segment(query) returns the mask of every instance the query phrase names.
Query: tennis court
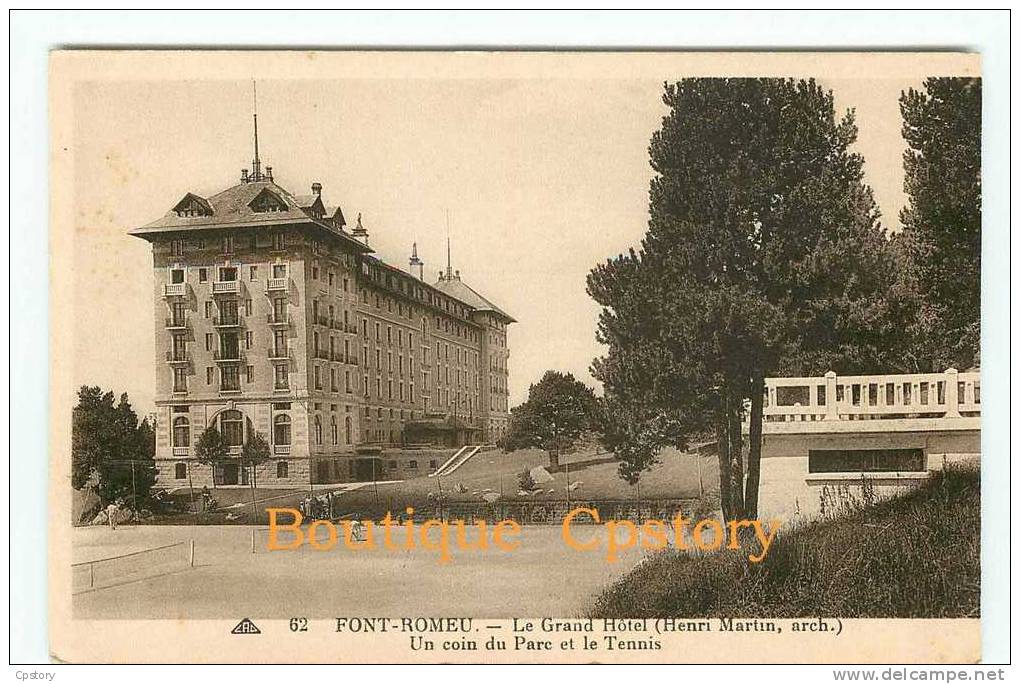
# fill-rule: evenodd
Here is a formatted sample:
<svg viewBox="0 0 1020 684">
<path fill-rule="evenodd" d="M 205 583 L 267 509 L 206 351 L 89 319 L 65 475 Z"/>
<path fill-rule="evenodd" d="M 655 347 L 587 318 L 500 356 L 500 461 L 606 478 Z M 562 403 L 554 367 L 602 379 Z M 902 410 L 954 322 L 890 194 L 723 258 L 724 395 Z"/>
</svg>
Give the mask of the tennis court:
<svg viewBox="0 0 1020 684">
<path fill-rule="evenodd" d="M 559 526 L 525 525 L 520 536 L 521 546 L 513 551 L 454 551 L 451 563 L 439 565 L 436 552 L 425 548 L 353 551 L 340 544 L 325 552 L 303 546 L 300 550 L 268 552 L 265 528 L 258 528 L 254 555 L 251 550 L 251 528 L 240 526 L 123 526 L 114 531 L 101 527 L 75 528 L 73 562 L 82 563 L 129 554 L 124 576 L 116 579 L 117 563 L 91 563 L 102 580 L 72 597 L 75 618 L 106 619 L 196 619 L 367 616 L 433 616 L 506 617 L 530 615 L 579 616 L 598 589 L 635 566 L 645 552 L 637 549 L 623 551 L 619 563 L 606 564 L 603 554 L 579 552 L 564 546 Z M 578 531 L 579 541 L 596 533 L 594 528 Z M 77 568 L 76 590 L 88 581 Z M 403 546 L 402 530 L 394 530 L 394 544 Z M 194 540 L 194 568 L 188 557 Z M 467 542 L 478 540 L 470 527 Z M 135 553 L 151 549 L 161 549 L 152 553 Z"/>
</svg>

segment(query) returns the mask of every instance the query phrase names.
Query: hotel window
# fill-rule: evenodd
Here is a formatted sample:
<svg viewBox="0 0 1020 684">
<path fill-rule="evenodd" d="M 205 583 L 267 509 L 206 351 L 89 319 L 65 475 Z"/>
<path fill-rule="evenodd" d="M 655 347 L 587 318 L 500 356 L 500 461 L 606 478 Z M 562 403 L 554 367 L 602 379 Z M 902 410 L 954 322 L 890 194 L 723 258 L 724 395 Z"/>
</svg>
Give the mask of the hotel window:
<svg viewBox="0 0 1020 684">
<path fill-rule="evenodd" d="M 410 384 L 409 386 L 410 402 L 413 403 L 415 402 L 415 388 L 414 384 Z"/>
<path fill-rule="evenodd" d="M 388 344 L 392 344 L 392 328 L 391 326 L 387 326 L 387 342 Z"/>
<path fill-rule="evenodd" d="M 321 368 L 317 364 L 314 368 L 314 386 L 316 390 L 322 390 Z"/>
<path fill-rule="evenodd" d="M 286 339 L 285 332 L 281 330 L 274 330 L 274 346 L 273 350 L 275 356 L 280 357 L 286 355 Z"/>
<path fill-rule="evenodd" d="M 214 371 L 214 367 L 207 367 L 207 371 L 206 376 L 207 385 L 211 385 L 213 383 Z"/>
<path fill-rule="evenodd" d="M 212 301 L 204 301 L 204 317 L 208 319 L 212 317 Z"/>
<path fill-rule="evenodd" d="M 335 416 L 331 416 L 331 441 L 333 445 L 338 445 L 338 428 Z"/>
<path fill-rule="evenodd" d="M 221 391 L 237 391 L 240 389 L 239 370 L 238 366 L 231 364 L 222 367 L 221 372 Z"/>
<path fill-rule="evenodd" d="M 277 479 L 287 479 L 289 476 L 288 467 L 288 463 L 285 461 L 279 461 L 277 464 Z"/>
<path fill-rule="evenodd" d="M 173 370 L 173 392 L 187 392 L 185 368 L 175 367 Z"/>
<path fill-rule="evenodd" d="M 277 251 L 281 251 L 285 249 L 286 244 L 285 241 L 285 237 L 282 232 L 278 232 L 273 234 L 273 249 Z"/>
<path fill-rule="evenodd" d="M 335 275 L 333 271 L 329 271 L 328 274 L 328 285 L 331 289 L 334 285 L 334 281 Z"/>
<path fill-rule="evenodd" d="M 381 370 L 381 350 L 377 347 L 375 351 L 376 353 L 375 366 L 377 370 Z"/>
<path fill-rule="evenodd" d="M 352 427 L 352 423 L 351 419 L 348 415 L 344 420 L 345 432 L 345 444 L 349 444 L 353 443 Z"/>
<path fill-rule="evenodd" d="M 276 389 L 288 389 L 288 369 L 285 365 L 279 364 L 275 366 L 275 383 L 274 385 Z"/>
<path fill-rule="evenodd" d="M 173 419 L 173 429 L 172 434 L 174 447 L 186 447 L 190 446 L 190 429 L 188 417 L 179 416 Z"/>
<path fill-rule="evenodd" d="M 187 463 L 175 463 L 175 479 L 180 480 L 187 479 Z"/>
<path fill-rule="evenodd" d="M 393 382 L 390 378 L 390 380 L 388 380 L 388 399 L 391 400 L 393 399 Z"/>
<path fill-rule="evenodd" d="M 381 326 L 379 322 L 375 322 L 375 338 L 377 342 L 382 340 L 381 339 Z"/>
<path fill-rule="evenodd" d="M 382 398 L 381 385 L 381 378 L 377 376 L 376 381 L 376 386 L 377 390 L 376 394 L 377 398 Z M 380 412 L 381 414 L 381 410 L 380 408 Z"/>
<path fill-rule="evenodd" d="M 253 342 L 253 331 L 245 331 L 245 348 L 250 350 Z"/>
<path fill-rule="evenodd" d="M 170 241 L 170 250 L 171 256 L 175 256 L 178 257 L 184 255 L 184 239 L 174 239 Z"/>
<path fill-rule="evenodd" d="M 313 266 L 312 269 L 312 279 L 314 280 L 318 280 L 319 276 L 319 271 L 318 266 Z"/>
<path fill-rule="evenodd" d="M 392 372 L 393 368 L 393 364 L 392 362 L 393 356 L 392 352 L 388 352 L 387 356 L 388 360 L 387 368 L 388 372 Z"/>
<path fill-rule="evenodd" d="M 237 267 L 219 267 L 219 282 L 232 282 L 237 280 Z"/>
<path fill-rule="evenodd" d="M 233 236 L 224 236 L 222 242 L 223 254 L 233 254 L 234 250 L 234 241 Z"/>
<path fill-rule="evenodd" d="M 322 427 L 321 420 L 320 416 L 316 415 L 314 419 L 314 430 L 315 442 L 318 446 L 322 444 Z"/>
<path fill-rule="evenodd" d="M 345 278 L 343 278 L 343 290 L 344 292 L 348 292 L 348 280 L 345 276 Z"/>
<path fill-rule="evenodd" d="M 241 446 L 244 442 L 244 418 L 240 411 L 233 409 L 229 409 L 220 413 L 219 420 L 219 429 L 227 445 L 232 447 Z"/>
<path fill-rule="evenodd" d="M 286 322 L 287 303 L 284 298 L 275 298 L 272 300 L 273 316 L 273 322 Z"/>
<path fill-rule="evenodd" d="M 250 365 L 246 365 L 246 382 L 250 384 L 254 382 L 254 366 Z"/>
<path fill-rule="evenodd" d="M 368 399 L 369 393 L 369 379 L 367 375 L 363 375 L 363 396 Z"/>
<path fill-rule="evenodd" d="M 257 280 L 257 266 L 250 266 L 249 271 L 249 281 L 253 281 Z"/>
<path fill-rule="evenodd" d="M 272 267 L 272 277 L 276 279 L 287 278 L 287 264 L 274 264 Z"/>
<path fill-rule="evenodd" d="M 330 388 L 332 392 L 338 392 L 337 373 L 336 368 L 330 368 Z"/>
<path fill-rule="evenodd" d="M 203 283 L 207 282 L 208 278 L 208 268 L 199 268 L 198 273 L 199 283 Z"/>
<path fill-rule="evenodd" d="M 291 442 L 291 420 L 288 414 L 280 414 L 274 417 L 273 432 L 273 441 L 274 445 L 289 445 Z"/>
<path fill-rule="evenodd" d="M 404 385 L 402 381 L 398 383 L 399 399 L 402 403 L 404 400 Z"/>
<path fill-rule="evenodd" d="M 346 393 L 352 393 L 351 378 L 350 371 L 345 371 L 345 389 Z"/>
<path fill-rule="evenodd" d="M 185 270 L 181 268 L 175 268 L 170 270 L 170 282 L 173 284 L 181 284 L 185 282 Z"/>
</svg>

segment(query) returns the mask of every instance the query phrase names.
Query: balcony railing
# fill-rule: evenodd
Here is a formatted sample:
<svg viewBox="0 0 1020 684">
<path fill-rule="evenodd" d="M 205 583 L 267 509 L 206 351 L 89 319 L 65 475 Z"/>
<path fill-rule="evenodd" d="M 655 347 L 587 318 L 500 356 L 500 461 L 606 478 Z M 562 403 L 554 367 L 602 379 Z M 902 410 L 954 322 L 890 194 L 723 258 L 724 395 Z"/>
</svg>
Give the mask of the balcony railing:
<svg viewBox="0 0 1020 684">
<path fill-rule="evenodd" d="M 185 363 L 189 363 L 192 361 L 191 354 L 184 350 L 171 350 L 166 352 L 165 356 L 167 362 L 172 364 Z"/>
<path fill-rule="evenodd" d="M 240 384 L 233 384 L 225 383 L 220 385 L 219 389 L 220 393 L 233 394 L 240 393 L 241 391 Z"/>
<path fill-rule="evenodd" d="M 275 454 L 289 454 L 291 451 L 291 444 L 276 444 L 273 448 Z"/>
<path fill-rule="evenodd" d="M 217 316 L 213 318 L 213 323 L 214 327 L 225 328 L 238 327 L 242 325 L 243 319 L 240 315 L 234 314 L 235 315 Z"/>
<path fill-rule="evenodd" d="M 288 280 L 285 276 L 284 278 L 268 278 L 266 288 L 267 292 L 280 291 L 288 291 Z"/>
<path fill-rule="evenodd" d="M 271 347 L 267 351 L 269 361 L 286 361 L 290 359 L 290 352 L 289 348 L 276 349 Z"/>
<path fill-rule="evenodd" d="M 216 281 L 212 282 L 212 294 L 238 294 L 240 291 L 240 280 L 234 280 L 232 281 Z"/>
<path fill-rule="evenodd" d="M 172 455 L 175 457 L 185 457 L 189 456 L 190 452 L 190 447 L 186 446 L 173 446 L 172 449 Z"/>
<path fill-rule="evenodd" d="M 233 350 L 229 349 L 227 350 L 213 350 L 213 359 L 218 362 L 233 362 L 238 363 L 244 358 L 239 349 Z"/>
<path fill-rule="evenodd" d="M 175 296 L 184 296 L 186 293 L 186 283 L 169 283 L 164 285 L 164 297 Z"/>
<path fill-rule="evenodd" d="M 277 316 L 270 312 L 267 316 L 267 323 L 270 325 L 277 325 L 282 326 L 291 324 L 291 319 L 290 315 L 285 313 Z"/>
<path fill-rule="evenodd" d="M 165 319 L 165 328 L 170 330 L 181 329 L 186 329 L 188 325 L 186 317 L 181 316 L 182 317 L 171 317 Z"/>
</svg>

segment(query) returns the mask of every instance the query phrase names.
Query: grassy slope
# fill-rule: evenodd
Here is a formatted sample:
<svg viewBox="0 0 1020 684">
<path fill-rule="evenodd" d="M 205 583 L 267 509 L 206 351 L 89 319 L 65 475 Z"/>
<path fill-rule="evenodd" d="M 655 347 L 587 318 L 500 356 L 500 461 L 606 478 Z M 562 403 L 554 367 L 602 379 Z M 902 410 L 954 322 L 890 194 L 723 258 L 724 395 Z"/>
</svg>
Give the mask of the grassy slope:
<svg viewBox="0 0 1020 684">
<path fill-rule="evenodd" d="M 523 469 L 548 465 L 546 453 L 536 450 L 524 450 L 508 453 L 496 450 L 480 453 L 450 475 L 440 479 L 424 477 L 378 485 L 378 502 L 374 485 L 342 494 L 344 509 L 354 512 L 373 510 L 381 506 L 391 510 L 399 510 L 408 505 L 419 507 L 427 504 L 429 492 L 438 493 L 441 485 L 445 500 L 483 502 L 478 492 L 485 489 L 503 493 L 504 501 L 541 501 L 562 500 L 566 498 L 567 475 L 563 471 L 553 474 L 554 480 L 540 485 L 541 493 L 527 497 L 518 497 L 518 475 Z M 630 486 L 618 476 L 616 462 L 570 467 L 569 479 L 571 483 L 581 483 L 571 494 L 572 499 L 600 499 L 699 498 L 698 466 L 695 456 L 666 450 L 660 458 L 661 463 L 650 472 L 643 474 L 639 487 Z M 701 457 L 702 480 L 709 496 L 718 490 L 717 464 L 714 456 Z M 569 463 L 592 459 L 596 456 L 590 452 L 565 455 L 560 461 Z M 466 491 L 457 491 L 461 484 Z"/>
<path fill-rule="evenodd" d="M 674 551 L 655 555 L 597 597 L 591 614 L 598 617 L 856 617 L 962 617 L 979 615 L 980 552 L 980 504 L 978 472 L 971 470 L 940 473 L 919 489 L 839 519 L 816 521 L 779 535 L 764 562 L 749 565 L 737 551 L 698 556 Z"/>
</svg>

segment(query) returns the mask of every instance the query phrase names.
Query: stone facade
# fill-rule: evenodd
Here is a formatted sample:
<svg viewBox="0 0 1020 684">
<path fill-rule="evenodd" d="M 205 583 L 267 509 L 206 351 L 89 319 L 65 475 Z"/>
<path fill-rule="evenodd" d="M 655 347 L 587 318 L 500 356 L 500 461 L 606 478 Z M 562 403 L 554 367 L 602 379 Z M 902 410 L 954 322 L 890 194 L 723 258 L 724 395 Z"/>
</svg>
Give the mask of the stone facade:
<svg viewBox="0 0 1020 684">
<path fill-rule="evenodd" d="M 356 229 L 348 233 L 342 211 L 324 206 L 320 186 L 314 183 L 311 195 L 296 197 L 277 185 L 257 167 L 237 185 L 207 199 L 189 193 L 165 216 L 131 233 L 152 243 L 156 312 L 156 458 L 161 486 L 247 485 L 252 470 L 239 462 L 240 445 L 257 431 L 270 443 L 271 459 L 253 469 L 258 486 L 277 487 L 427 475 L 454 452 L 450 449 L 427 450 L 404 443 L 404 423 L 443 415 L 471 427 L 478 443 L 495 442 L 508 425 L 506 328 L 514 320 L 468 287 L 450 267 L 437 283 L 427 284 L 415 250 L 409 274 L 374 257 L 359 214 Z M 195 460 L 195 446 L 203 430 L 214 425 L 230 444 L 231 459 L 212 467 Z"/>
</svg>

